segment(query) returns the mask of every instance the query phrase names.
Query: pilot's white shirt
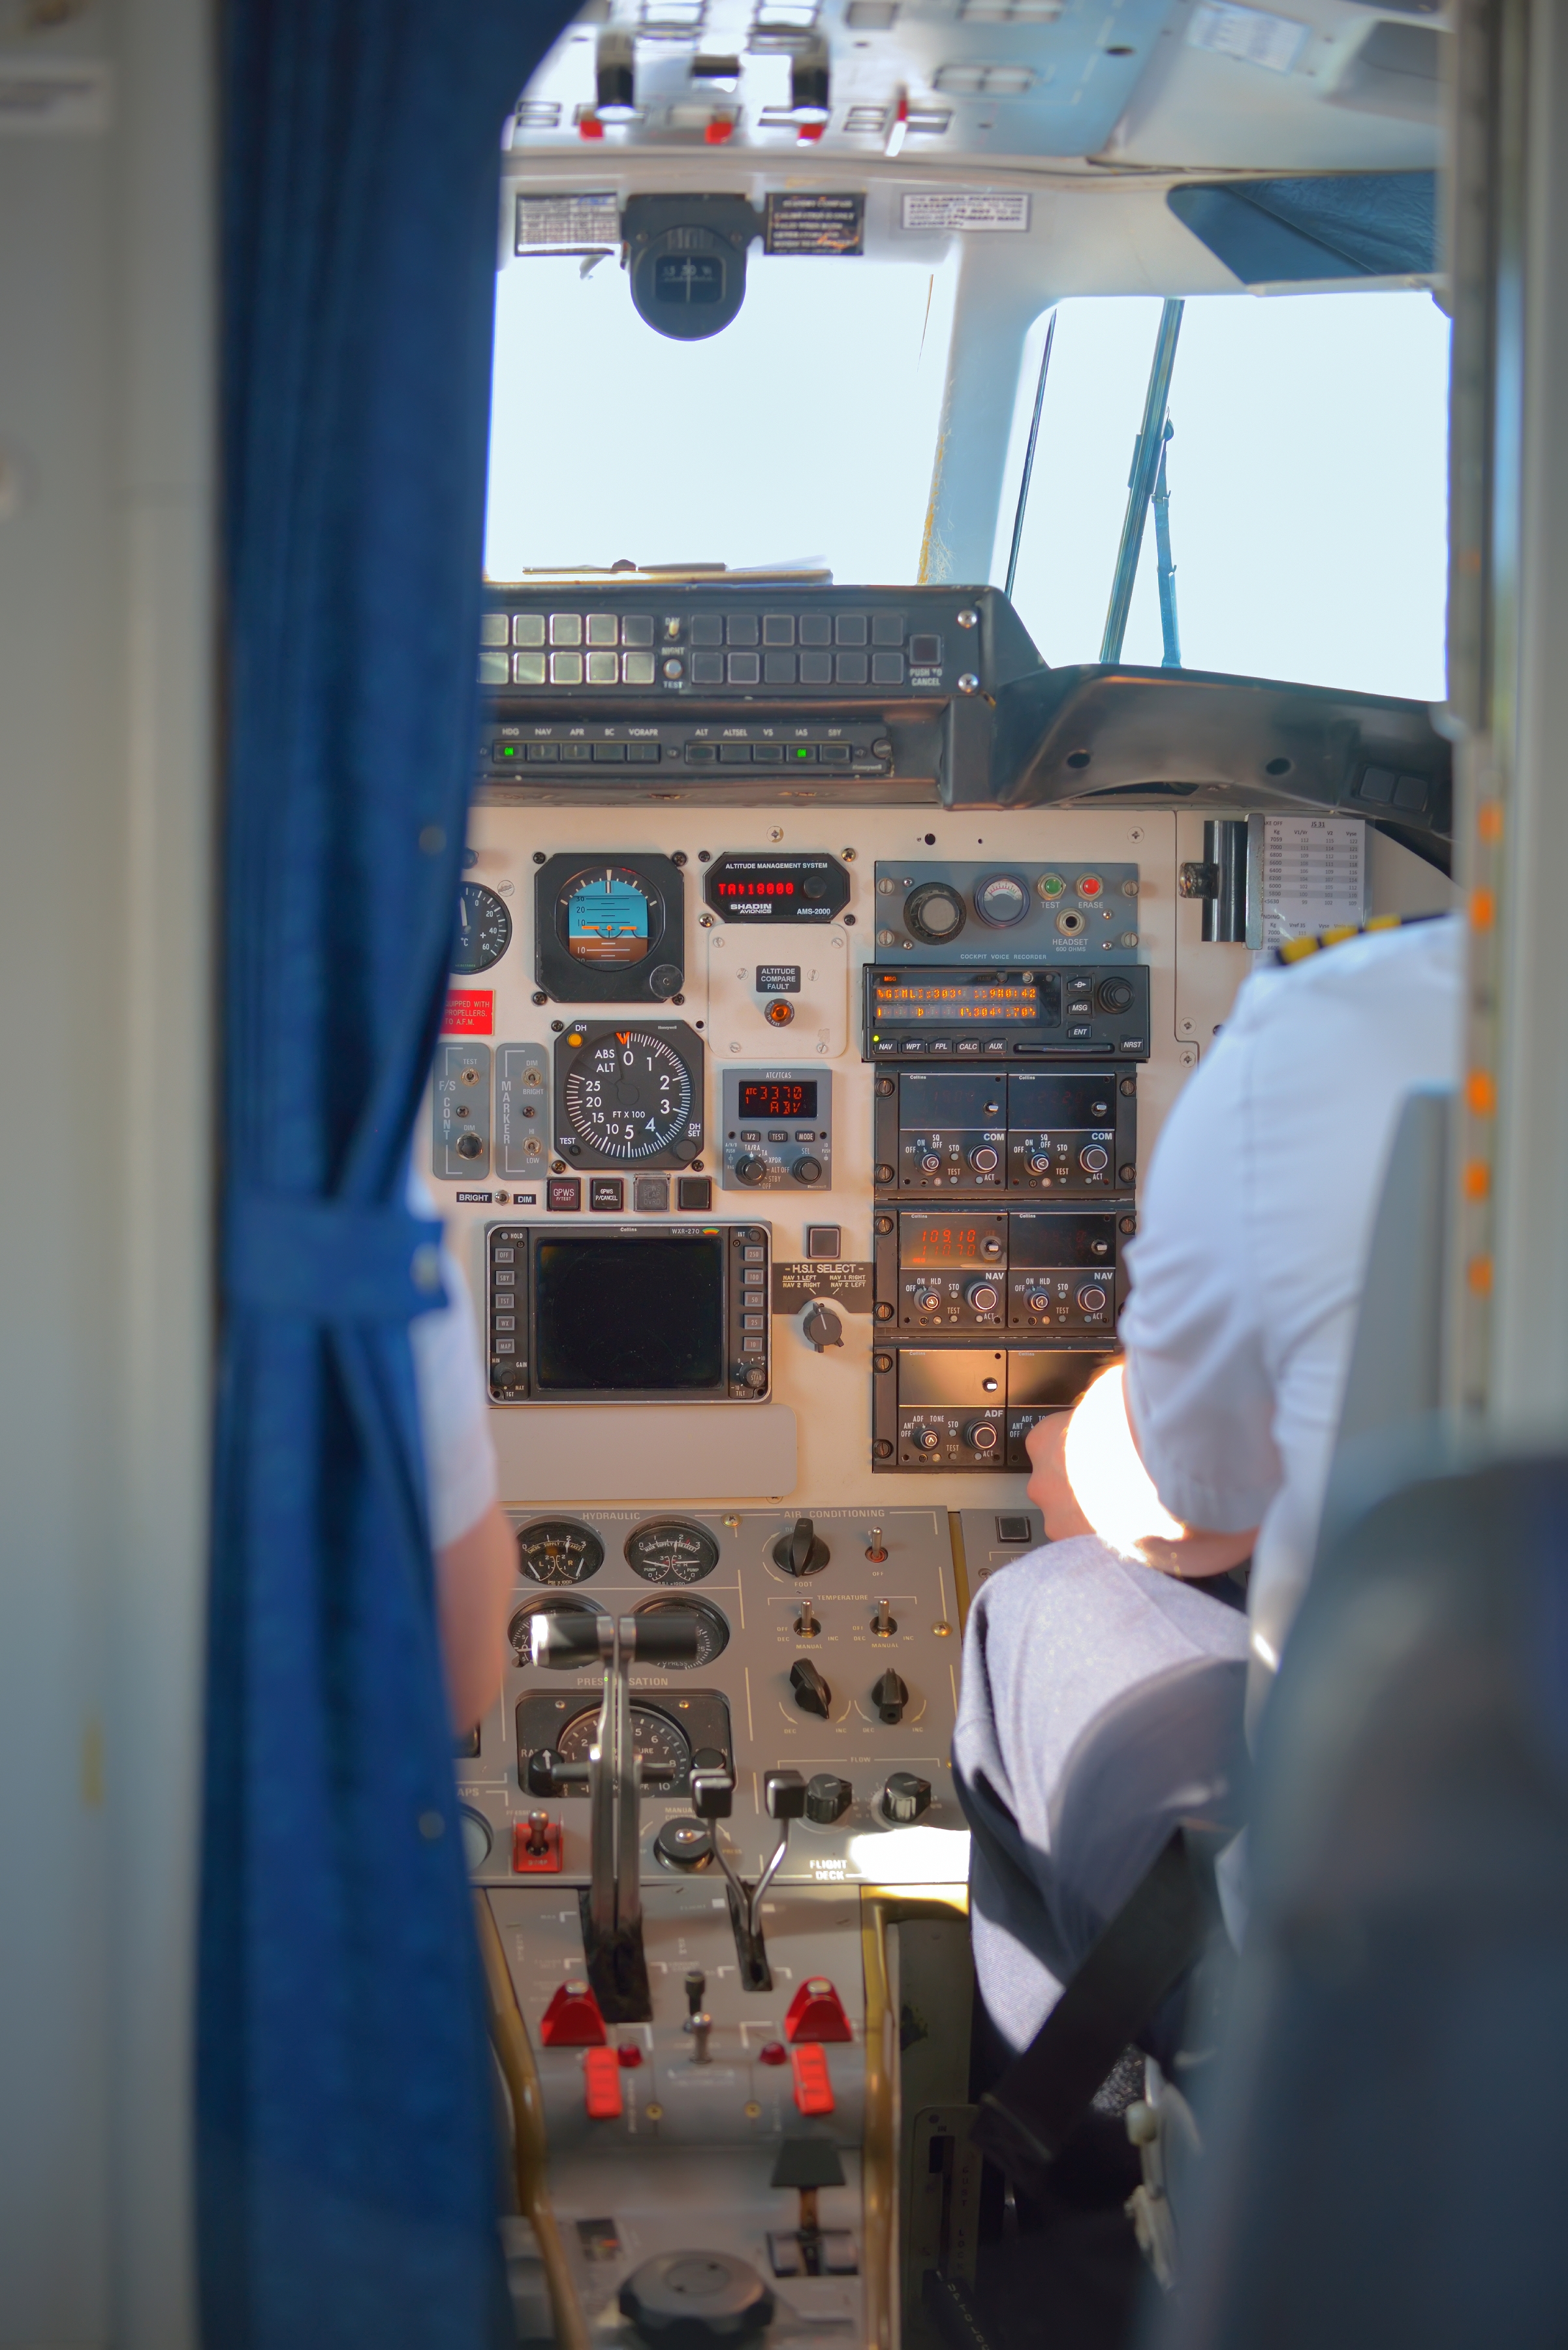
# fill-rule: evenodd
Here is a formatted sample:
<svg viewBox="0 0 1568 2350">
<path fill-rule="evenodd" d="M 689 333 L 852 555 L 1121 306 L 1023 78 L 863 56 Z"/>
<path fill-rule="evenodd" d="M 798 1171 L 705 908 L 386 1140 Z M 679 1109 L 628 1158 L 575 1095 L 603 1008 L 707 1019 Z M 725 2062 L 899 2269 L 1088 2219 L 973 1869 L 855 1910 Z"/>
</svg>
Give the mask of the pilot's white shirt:
<svg viewBox="0 0 1568 2350">
<path fill-rule="evenodd" d="M 1250 1597 L 1256 1648 L 1272 1666 L 1262 1626 L 1282 1630 L 1311 1564 L 1348 1367 L 1370 1234 L 1401 1100 L 1412 1087 L 1456 1083 L 1459 1068 L 1464 931 L 1458 915 L 1346 941 L 1293 966 L 1257 972 L 1241 989 L 1231 1018 L 1181 1093 L 1153 1152 L 1127 1263 L 1132 1291 L 1117 1333 L 1126 1350 L 1126 1394 L 1139 1451 L 1164 1506 L 1185 1524 L 1229 1532 L 1258 1527 Z"/>
<path fill-rule="evenodd" d="M 439 1550 L 470 1530 L 497 1496 L 498 1481 L 479 1336 L 470 1293 L 456 1257 L 443 1243 L 441 1260 L 448 1301 L 444 1307 L 416 1316 L 410 1326 L 424 1458 L 432 1547 Z M 408 1202 L 414 1213 L 434 1218 L 440 1211 L 424 1180 L 410 1169 Z"/>
</svg>

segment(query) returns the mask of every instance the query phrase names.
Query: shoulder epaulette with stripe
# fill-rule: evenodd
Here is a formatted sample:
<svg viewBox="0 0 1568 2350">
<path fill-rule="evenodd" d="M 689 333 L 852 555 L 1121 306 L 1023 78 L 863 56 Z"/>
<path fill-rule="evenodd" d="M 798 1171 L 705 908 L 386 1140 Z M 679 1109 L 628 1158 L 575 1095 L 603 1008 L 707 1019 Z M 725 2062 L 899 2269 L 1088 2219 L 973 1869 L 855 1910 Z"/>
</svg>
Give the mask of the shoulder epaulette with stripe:
<svg viewBox="0 0 1568 2350">
<path fill-rule="evenodd" d="M 1286 941 L 1274 950 L 1273 961 L 1276 965 L 1289 967 L 1346 941 L 1445 918 L 1441 911 L 1417 914 L 1376 916 L 1364 924 L 1332 927 L 1318 934 Z"/>
</svg>

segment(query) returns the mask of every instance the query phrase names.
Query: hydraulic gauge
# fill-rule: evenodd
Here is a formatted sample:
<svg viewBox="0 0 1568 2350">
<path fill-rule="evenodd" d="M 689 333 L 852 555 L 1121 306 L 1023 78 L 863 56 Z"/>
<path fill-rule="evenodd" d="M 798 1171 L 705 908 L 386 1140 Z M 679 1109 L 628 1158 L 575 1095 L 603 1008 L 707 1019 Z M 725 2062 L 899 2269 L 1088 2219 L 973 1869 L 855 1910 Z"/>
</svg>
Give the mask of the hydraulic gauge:
<svg viewBox="0 0 1568 2350">
<path fill-rule="evenodd" d="M 524 1525 L 517 1531 L 517 1544 L 521 1571 L 525 1579 L 542 1585 L 565 1586 L 584 1583 L 597 1573 L 605 1561 L 604 1544 L 589 1528 L 568 1519 L 545 1519 Z"/>
<path fill-rule="evenodd" d="M 524 1664 L 531 1662 L 531 1627 L 533 1619 L 541 1614 L 551 1617 L 566 1616 L 581 1617 L 597 1615 L 602 1612 L 595 1603 L 583 1599 L 553 1594 L 528 1601 L 515 1612 L 508 1627 L 508 1638 L 517 1661 Z M 578 1669 L 581 1660 L 575 1659 L 545 1660 L 550 1669 Z"/>
<path fill-rule="evenodd" d="M 701 1152 L 703 1129 L 703 1045 L 694 1031 L 684 1023 L 634 1025 L 603 1022 L 576 1024 L 556 1043 L 556 1147 L 576 1167 L 653 1170 L 690 1165 Z"/>
<path fill-rule="evenodd" d="M 638 1617 L 654 1615 L 688 1620 L 694 1626 L 697 1640 L 696 1655 L 689 1661 L 696 1667 L 705 1667 L 719 1656 L 728 1645 L 730 1634 L 728 1623 L 720 1609 L 708 1601 L 685 1596 L 665 1596 L 644 1600 L 634 1611 Z"/>
<path fill-rule="evenodd" d="M 639 1767 L 664 1765 L 672 1774 L 659 1784 L 663 1794 L 687 1793 L 692 1749 L 679 1726 L 661 1712 L 634 1704 L 631 1709 L 633 1747 Z M 564 1762 L 585 1764 L 597 1742 L 599 1717 L 597 1707 L 576 1715 L 559 1733 L 558 1751 Z"/>
<path fill-rule="evenodd" d="M 555 856 L 539 868 L 535 888 L 536 973 L 540 985 L 560 1003 L 668 1001 L 683 985 L 684 881 L 673 860 L 659 856 L 628 855 L 602 859 L 582 852 Z"/>
<path fill-rule="evenodd" d="M 686 1520 L 672 1518 L 651 1522 L 635 1531 L 626 1543 L 624 1555 L 635 1573 L 648 1582 L 662 1585 L 691 1585 L 706 1578 L 719 1564 L 720 1545 L 712 1534 L 701 1525 Z"/>
<path fill-rule="evenodd" d="M 506 951 L 513 935 L 512 917 L 503 899 L 485 886 L 466 880 L 460 889 L 457 935 L 452 966 L 453 972 L 468 975 L 487 971 L 499 962 Z"/>
</svg>

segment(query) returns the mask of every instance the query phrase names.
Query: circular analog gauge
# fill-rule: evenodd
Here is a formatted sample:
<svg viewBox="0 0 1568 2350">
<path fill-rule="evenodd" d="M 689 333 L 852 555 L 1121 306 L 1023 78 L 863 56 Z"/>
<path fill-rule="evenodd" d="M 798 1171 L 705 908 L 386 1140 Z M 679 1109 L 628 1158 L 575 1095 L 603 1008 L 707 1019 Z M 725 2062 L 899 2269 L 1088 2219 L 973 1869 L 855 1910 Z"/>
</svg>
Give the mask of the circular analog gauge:
<svg viewBox="0 0 1568 2350">
<path fill-rule="evenodd" d="M 690 1521 L 674 1518 L 651 1522 L 635 1531 L 625 1544 L 625 1555 L 635 1573 L 647 1582 L 662 1585 L 690 1585 L 706 1578 L 719 1564 L 720 1547 L 716 1538 L 703 1527 Z"/>
<path fill-rule="evenodd" d="M 697 1634 L 697 1654 L 691 1663 L 697 1668 L 705 1667 L 721 1655 L 729 1643 L 730 1626 L 718 1607 L 705 1600 L 671 1596 L 651 1598 L 639 1604 L 635 1612 L 639 1616 L 657 1615 L 668 1618 L 673 1617 L 688 1618 L 695 1623 Z"/>
<path fill-rule="evenodd" d="M 465 1804 L 460 1808 L 460 1827 L 462 1839 L 465 1865 L 472 1873 L 483 1867 L 489 1859 L 493 1843 L 493 1833 L 487 1822 L 480 1813 Z"/>
<path fill-rule="evenodd" d="M 575 874 L 565 885 L 558 899 L 560 928 L 567 951 L 576 961 L 599 968 L 627 967 L 643 962 L 661 926 L 655 903 L 644 880 L 628 868 L 608 864 Z"/>
<path fill-rule="evenodd" d="M 452 966 L 456 973 L 470 974 L 484 972 L 498 962 L 510 944 L 513 930 L 511 914 L 502 898 L 482 884 L 464 882 L 460 889 L 457 941 Z"/>
<path fill-rule="evenodd" d="M 597 1154 L 609 1160 L 632 1163 L 666 1152 L 684 1138 L 697 1109 L 691 1076 L 681 1056 L 666 1039 L 649 1032 L 630 1029 L 606 1034 L 579 1051 L 569 1066 L 563 1091 L 566 1116 L 576 1133 Z"/>
<path fill-rule="evenodd" d="M 687 1791 L 691 1758 L 690 1743 L 677 1725 L 661 1713 L 634 1704 L 631 1714 L 634 1750 L 639 1764 L 669 1765 L 675 1775 L 659 1784 L 659 1793 L 680 1794 Z M 597 1736 L 599 1711 L 596 1707 L 577 1715 L 561 1731 L 557 1751 L 567 1762 L 586 1763 Z"/>
<path fill-rule="evenodd" d="M 532 1663 L 530 1620 L 538 1615 L 589 1617 L 604 1613 L 595 1603 L 573 1597 L 550 1596 L 539 1597 L 524 1604 L 514 1616 L 508 1627 L 508 1638 L 518 1662 L 524 1665 Z M 574 1659 L 548 1662 L 548 1669 L 578 1669 L 583 1660 Z"/>
<path fill-rule="evenodd" d="M 1013 874 L 999 873 L 988 876 L 978 884 L 972 895 L 975 910 L 981 920 L 989 926 L 997 928 L 1011 927 L 1022 920 L 1030 909 L 1030 893 L 1024 882 Z"/>
<path fill-rule="evenodd" d="M 543 1585 L 559 1586 L 583 1583 L 597 1573 L 604 1562 L 604 1545 L 590 1529 L 568 1519 L 545 1519 L 520 1527 L 516 1538 L 522 1574 L 525 1579 Z"/>
</svg>

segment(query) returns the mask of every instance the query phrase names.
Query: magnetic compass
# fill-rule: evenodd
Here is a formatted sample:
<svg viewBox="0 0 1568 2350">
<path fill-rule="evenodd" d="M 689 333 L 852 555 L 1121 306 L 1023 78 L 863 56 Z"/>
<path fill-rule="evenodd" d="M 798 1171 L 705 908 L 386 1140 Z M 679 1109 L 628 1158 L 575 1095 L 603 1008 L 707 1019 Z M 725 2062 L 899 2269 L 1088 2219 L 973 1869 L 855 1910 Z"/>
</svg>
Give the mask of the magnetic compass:
<svg viewBox="0 0 1568 2350">
<path fill-rule="evenodd" d="M 604 1562 L 604 1545 L 591 1529 L 567 1519 L 545 1519 L 520 1527 L 516 1537 L 522 1575 L 528 1580 L 542 1585 L 565 1586 L 585 1582 L 597 1573 Z"/>
<path fill-rule="evenodd" d="M 659 1168 L 689 1165 L 702 1150 L 702 1042 L 685 1023 L 642 1026 L 579 1022 L 556 1043 L 556 1149 L 578 1166 Z"/>
<path fill-rule="evenodd" d="M 678 1517 L 652 1521 L 636 1530 L 627 1540 L 624 1555 L 635 1573 L 647 1582 L 662 1585 L 690 1585 L 706 1578 L 719 1564 L 721 1547 L 713 1535 L 701 1525 Z"/>
<path fill-rule="evenodd" d="M 500 961 L 510 943 L 513 932 L 512 917 L 503 899 L 485 886 L 467 880 L 460 886 L 457 936 L 451 967 L 455 973 L 472 974 L 487 971 Z"/>
</svg>

